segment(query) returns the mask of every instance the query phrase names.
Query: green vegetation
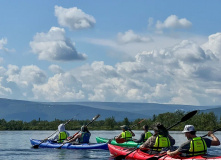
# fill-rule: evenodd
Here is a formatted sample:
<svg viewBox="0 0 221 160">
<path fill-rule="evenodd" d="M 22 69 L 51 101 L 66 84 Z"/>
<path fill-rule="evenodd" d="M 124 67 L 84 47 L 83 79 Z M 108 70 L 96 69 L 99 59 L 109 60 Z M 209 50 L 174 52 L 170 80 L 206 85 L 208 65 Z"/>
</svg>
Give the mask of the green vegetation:
<svg viewBox="0 0 221 160">
<path fill-rule="evenodd" d="M 50 122 L 46 121 L 43 121 L 39 119 L 37 120 L 33 120 L 30 122 L 17 121 L 13 120 L 9 121 L 8 122 L 3 119 L 0 119 L 0 130 L 56 130 L 58 125 L 61 123 L 65 123 L 67 120 L 63 121 L 63 120 L 54 119 L 56 120 Z M 189 120 L 173 128 L 173 130 L 183 130 L 184 125 L 189 124 L 190 124 L 194 125 L 197 130 L 202 131 L 211 130 L 219 128 L 221 126 L 220 122 L 221 118 L 218 119 L 213 112 L 209 112 L 211 113 L 199 113 Z M 171 126 L 180 120 L 186 113 L 186 112 L 178 110 L 179 111 L 177 111 L 173 113 L 169 113 L 169 112 L 157 115 L 153 115 L 153 118 L 147 119 L 140 124 L 133 128 L 133 130 L 141 130 L 141 127 L 145 124 L 149 125 L 151 130 L 151 126 L 155 123 L 160 122 L 163 124 L 167 127 Z M 126 117 L 123 121 L 117 122 L 116 122 L 114 117 L 109 117 L 111 118 L 107 118 L 104 120 L 97 120 L 91 124 L 90 123 L 89 129 L 92 130 L 119 130 L 121 125 L 125 124 L 128 125 L 132 125 L 136 124 L 143 119 L 136 119 L 134 122 L 128 120 L 130 119 Z M 74 120 L 67 124 L 65 129 L 70 130 L 79 130 L 81 126 L 90 122 L 90 120 Z"/>
</svg>

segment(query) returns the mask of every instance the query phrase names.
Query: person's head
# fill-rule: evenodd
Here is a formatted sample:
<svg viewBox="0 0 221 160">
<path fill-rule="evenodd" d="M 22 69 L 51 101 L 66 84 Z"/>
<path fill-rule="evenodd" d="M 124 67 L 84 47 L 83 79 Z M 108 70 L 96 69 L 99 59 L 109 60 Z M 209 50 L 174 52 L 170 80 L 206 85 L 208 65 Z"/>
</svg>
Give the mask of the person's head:
<svg viewBox="0 0 221 160">
<path fill-rule="evenodd" d="M 185 133 L 185 135 L 187 138 L 188 139 L 192 138 L 196 136 L 196 131 L 194 126 L 192 125 L 185 125 L 184 130 L 181 132 Z"/>
<path fill-rule="evenodd" d="M 144 129 L 142 130 L 148 131 L 149 127 L 148 125 L 144 125 L 142 128 Z"/>
<path fill-rule="evenodd" d="M 168 136 L 168 132 L 166 128 L 165 129 L 164 125 L 158 122 L 153 126 L 153 129 L 155 133 L 155 134 L 159 134 L 164 136 L 167 137 Z"/>
<path fill-rule="evenodd" d="M 121 126 L 120 126 L 123 131 L 127 131 L 128 130 L 128 126 L 127 125 L 123 125 Z"/>
<path fill-rule="evenodd" d="M 81 128 L 81 132 L 88 132 L 88 130 L 87 126 L 83 125 Z"/>
<path fill-rule="evenodd" d="M 65 131 L 65 125 L 64 124 L 60 124 L 58 127 L 58 131 L 61 132 Z"/>
</svg>

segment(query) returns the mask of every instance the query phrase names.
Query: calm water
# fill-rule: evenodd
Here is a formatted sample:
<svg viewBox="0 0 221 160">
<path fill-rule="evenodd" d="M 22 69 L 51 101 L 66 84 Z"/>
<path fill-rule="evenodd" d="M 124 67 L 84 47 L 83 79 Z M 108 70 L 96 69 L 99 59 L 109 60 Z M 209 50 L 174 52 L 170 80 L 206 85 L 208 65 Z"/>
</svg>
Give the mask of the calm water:
<svg viewBox="0 0 221 160">
<path fill-rule="evenodd" d="M 53 131 L 1 131 L 0 134 L 1 139 L 0 142 L 0 160 L 12 160 L 16 159 L 19 160 L 37 160 L 41 159 L 46 160 L 67 160 L 74 159 L 74 160 L 78 159 L 85 160 L 89 159 L 112 160 L 110 156 L 109 151 L 103 150 L 73 150 L 59 149 L 61 150 L 55 149 L 48 149 L 44 148 L 34 149 L 31 146 L 29 139 L 32 138 L 39 139 L 43 139 L 47 137 L 53 133 Z M 120 131 L 91 131 L 92 135 L 91 138 L 91 142 L 96 142 L 95 137 L 98 136 L 103 137 L 112 138 L 120 133 Z M 176 140 L 176 146 L 178 146 L 186 140 L 181 132 L 175 132 L 171 131 L 170 133 Z M 216 147 L 212 147 L 208 150 L 210 154 L 221 155 L 221 146 Z M 139 136 L 142 131 L 135 131 L 136 137 L 134 138 L 139 138 Z M 221 132 L 216 132 L 216 136 L 221 140 Z M 197 135 L 202 136 L 208 132 L 197 132 Z M 74 134 L 76 131 L 69 131 L 70 134 Z"/>
</svg>

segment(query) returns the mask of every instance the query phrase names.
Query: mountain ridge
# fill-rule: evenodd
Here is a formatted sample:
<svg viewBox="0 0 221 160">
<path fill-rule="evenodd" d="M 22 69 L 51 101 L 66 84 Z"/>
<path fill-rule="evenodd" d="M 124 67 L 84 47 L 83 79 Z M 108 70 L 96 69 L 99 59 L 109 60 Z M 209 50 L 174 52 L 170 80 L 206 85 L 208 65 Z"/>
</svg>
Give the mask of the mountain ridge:
<svg viewBox="0 0 221 160">
<path fill-rule="evenodd" d="M 116 121 L 120 121 L 127 117 L 131 121 L 140 118 L 152 118 L 154 114 L 156 115 L 167 112 L 173 112 L 177 110 L 189 111 L 196 110 L 201 110 L 202 112 L 213 111 L 213 107 L 216 110 L 221 110 L 220 106 L 202 106 L 180 105 L 168 104 L 146 103 L 141 103 L 119 102 L 34 102 L 30 101 L 16 100 L 0 98 L 0 108 L 1 110 L 0 115 L 0 119 L 4 119 L 8 121 L 12 120 L 16 120 L 29 121 L 36 119 L 51 121 L 58 119 L 64 120 L 73 118 L 75 115 L 80 114 L 75 118 L 80 120 L 89 119 L 100 113 L 101 117 L 98 120 L 103 120 L 109 117 L 114 117 Z"/>
</svg>

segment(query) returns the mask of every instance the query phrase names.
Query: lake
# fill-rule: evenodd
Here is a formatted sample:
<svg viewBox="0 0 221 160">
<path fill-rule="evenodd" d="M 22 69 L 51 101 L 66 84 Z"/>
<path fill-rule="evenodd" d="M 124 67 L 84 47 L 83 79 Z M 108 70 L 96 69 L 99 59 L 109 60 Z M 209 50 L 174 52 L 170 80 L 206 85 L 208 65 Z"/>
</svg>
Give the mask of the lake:
<svg viewBox="0 0 221 160">
<path fill-rule="evenodd" d="M 43 139 L 51 135 L 55 131 L 0 131 L 0 135 L 1 139 L 0 144 L 0 160 L 15 160 L 13 159 L 21 160 L 37 160 L 41 159 L 46 160 L 67 160 L 74 159 L 74 160 L 78 159 L 85 160 L 91 159 L 98 160 L 96 159 L 103 160 L 112 160 L 112 159 L 108 150 L 80 150 L 52 149 L 42 148 L 36 149 L 32 148 L 29 140 L 30 138 L 39 139 Z M 90 140 L 92 143 L 96 143 L 95 137 L 97 136 L 109 138 L 112 138 L 117 135 L 122 131 L 119 130 L 117 131 L 91 131 L 92 135 Z M 174 131 L 170 131 L 170 135 L 175 138 L 176 142 L 177 147 L 187 139 L 183 136 L 185 135 L 180 132 Z M 209 153 L 215 155 L 221 155 L 221 146 L 216 146 L 218 147 L 213 147 L 209 148 Z M 140 134 L 144 131 L 133 131 L 136 135 L 135 138 L 139 138 Z M 221 132 L 218 131 L 214 134 L 221 140 Z M 197 135 L 200 136 L 204 135 L 208 132 L 197 132 Z M 72 135 L 78 131 L 68 131 Z"/>
</svg>

